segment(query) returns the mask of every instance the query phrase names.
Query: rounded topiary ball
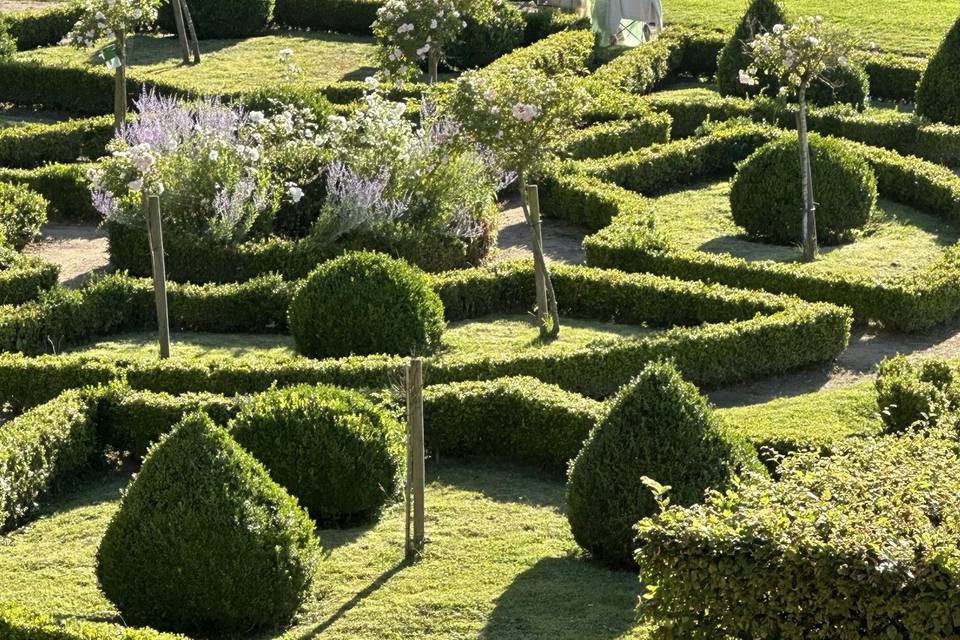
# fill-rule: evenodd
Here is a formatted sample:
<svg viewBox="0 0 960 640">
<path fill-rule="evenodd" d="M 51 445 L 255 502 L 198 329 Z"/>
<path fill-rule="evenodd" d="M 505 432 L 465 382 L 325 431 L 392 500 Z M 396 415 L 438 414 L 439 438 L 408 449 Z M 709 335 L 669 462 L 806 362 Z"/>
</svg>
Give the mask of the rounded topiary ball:
<svg viewBox="0 0 960 640">
<path fill-rule="evenodd" d="M 241 38 L 259 34 L 265 31 L 273 18 L 275 0 L 189 0 L 188 7 L 193 20 L 198 39 Z M 159 11 L 159 22 L 161 29 L 170 33 L 177 32 L 171 3 L 165 1 Z"/>
<path fill-rule="evenodd" d="M 203 413 L 188 416 L 152 448 L 107 529 L 97 553 L 97 575 L 103 592 L 117 606 L 126 623 L 168 631 L 237 636 L 255 629 L 288 624 L 308 592 L 321 553 L 311 518 L 283 488 L 270 478 L 266 469 Z"/>
<path fill-rule="evenodd" d="M 396 496 L 402 485 L 405 446 L 404 430 L 400 423 L 380 407 L 358 392 L 327 386 L 300 386 L 270 391 L 250 397 L 241 403 L 237 415 L 230 424 L 230 432 L 238 442 L 266 466 L 271 476 L 297 498 L 315 520 L 326 525 L 350 524 L 367 518 Z"/>
<path fill-rule="evenodd" d="M 310 275 L 294 297 L 289 309 L 289 326 L 299 352 L 310 357 L 339 357 L 351 355 L 429 353 L 439 346 L 444 326 L 444 315 L 442 302 L 425 274 L 403 261 L 381 254 L 369 252 L 353 252 L 322 264 Z"/>
<path fill-rule="evenodd" d="M 751 236 L 766 242 L 790 245 L 802 243 L 803 200 L 798 139 L 789 135 L 761 147 L 740 165 L 731 188 L 730 201 L 733 220 Z M 853 230 L 863 227 L 868 221 L 877 199 L 877 180 L 869 163 L 839 141 L 810 134 L 810 145 L 818 243 L 827 245 L 849 241 Z"/>
<path fill-rule="evenodd" d="M 0 182 L 0 234 L 5 242 L 10 244 L 19 251 L 39 236 L 43 225 L 47 220 L 49 203 L 43 196 L 24 185 L 4 183 Z"/>
<path fill-rule="evenodd" d="M 671 487 L 668 495 L 674 505 L 688 506 L 700 501 L 708 488 L 722 490 L 729 486 L 733 477 L 747 468 L 763 472 L 755 452 L 749 444 L 724 429 L 696 388 L 684 381 L 672 364 L 656 363 L 648 365 L 638 377 L 619 390 L 605 419 L 591 431 L 580 452 L 571 464 L 566 491 L 567 515 L 575 540 L 601 562 L 620 567 L 634 567 L 634 526 L 640 519 L 657 514 L 658 506 L 644 476 Z"/>
</svg>

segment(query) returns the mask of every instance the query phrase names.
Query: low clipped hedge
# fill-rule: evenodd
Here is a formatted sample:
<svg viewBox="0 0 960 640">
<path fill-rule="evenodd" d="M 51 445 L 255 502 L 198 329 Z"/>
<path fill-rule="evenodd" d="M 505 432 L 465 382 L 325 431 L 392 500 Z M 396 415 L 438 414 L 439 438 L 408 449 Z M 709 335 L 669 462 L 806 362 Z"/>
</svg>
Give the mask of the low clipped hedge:
<svg viewBox="0 0 960 640">
<path fill-rule="evenodd" d="M 654 144 L 667 142 L 670 137 L 670 117 L 666 114 L 650 113 L 644 117 L 602 122 L 579 129 L 564 142 L 560 152 L 574 159 L 596 158 L 615 153 L 634 151 Z"/>
<path fill-rule="evenodd" d="M 368 520 L 387 503 L 398 496 L 404 483 L 405 463 L 405 430 L 396 419 L 358 392 L 327 386 L 299 386 L 285 389 L 275 389 L 239 401 L 235 416 L 227 426 L 231 436 L 266 467 L 272 478 L 288 490 L 310 514 L 315 521 L 324 525 L 348 526 Z"/>
<path fill-rule="evenodd" d="M 199 40 L 211 39 L 243 38 L 257 35 L 265 31 L 274 18 L 274 10 L 275 0 L 192 0 L 189 9 Z M 160 6 L 158 18 L 160 27 L 168 33 L 177 33 L 173 10 L 170 3 L 164 3 Z"/>
<path fill-rule="evenodd" d="M 905 356 L 900 355 L 885 360 L 879 365 L 875 388 L 877 396 L 876 407 L 879 411 L 887 431 L 893 433 L 902 433 L 914 427 L 935 427 L 944 416 L 955 414 L 960 407 L 960 376 L 955 366 L 941 359 L 927 359 L 916 363 L 909 361 Z"/>
<path fill-rule="evenodd" d="M 724 493 L 710 494 L 702 505 L 687 509 L 674 507 L 638 524 L 637 557 L 643 582 L 650 586 L 640 604 L 641 616 L 656 625 L 653 638 L 713 639 L 718 637 L 835 638 L 906 638 L 928 640 L 956 637 L 960 629 L 955 613 L 960 607 L 960 539 L 956 525 L 960 518 L 956 496 L 960 489 L 960 460 L 956 439 L 921 435 L 868 439 L 839 446 L 828 459 L 815 452 L 791 456 L 781 465 L 777 482 L 754 480 Z M 883 510 L 883 517 L 878 517 L 878 505 L 897 505 Z"/>
<path fill-rule="evenodd" d="M 35 299 L 43 293 L 55 287 L 58 283 L 59 267 L 38 257 L 21 255 L 9 248 L 0 248 L 0 308 L 4 305 L 20 305 Z"/>
<path fill-rule="evenodd" d="M 556 265 L 552 270 L 562 316 L 668 327 L 663 333 L 555 354 L 529 353 L 427 360 L 425 376 L 429 384 L 520 375 L 528 375 L 592 397 L 608 396 L 640 370 L 644 362 L 671 356 L 689 379 L 699 384 L 716 384 L 779 372 L 836 357 L 846 347 L 851 319 L 849 312 L 827 304 L 804 303 L 797 299 L 648 275 Z M 79 356 L 19 357 L 11 354 L 0 357 L 0 398 L 23 408 L 47 400 L 65 388 L 102 383 L 125 375 L 133 387 L 178 393 L 200 391 L 235 393 L 263 390 L 273 383 L 327 383 L 355 387 L 386 387 L 397 381 L 403 358 L 379 356 L 314 361 L 302 358 L 281 362 L 240 360 L 209 363 L 173 359 L 164 362 L 95 360 Z M 156 324 L 151 281 L 116 275 L 93 282 L 80 291 L 61 291 L 21 307 L 0 307 L 0 347 L 36 353 L 123 331 L 148 330 Z M 241 285 L 211 286 L 175 285 L 168 290 L 172 329 L 228 333 L 282 331 L 284 313 L 295 285 L 273 276 Z M 449 272 L 432 277 L 449 321 L 528 310 L 535 297 L 532 263 L 516 262 L 489 268 Z M 749 355 L 757 351 L 769 354 L 761 361 Z"/>
<path fill-rule="evenodd" d="M 528 46 L 517 49 L 501 57 L 485 67 L 484 73 L 499 73 L 510 70 L 528 68 L 537 69 L 549 75 L 554 75 L 566 72 L 573 73 L 585 73 L 594 56 L 594 35 L 589 30 L 564 30 L 551 35 Z"/>
<path fill-rule="evenodd" d="M 37 613 L 15 603 L 0 603 L 0 634 L 11 640 L 188 640 L 185 636 L 161 632 L 146 628 L 134 628 L 121 625 L 75 620 L 57 620 L 48 615 Z"/>
<path fill-rule="evenodd" d="M 275 21 L 284 26 L 362 35 L 372 35 L 371 27 L 377 16 L 377 11 L 383 3 L 378 0 L 276 0 L 274 15 Z"/>
<path fill-rule="evenodd" d="M 10 12 L 0 15 L 0 29 L 5 27 L 15 40 L 19 50 L 26 50 L 58 44 L 71 30 L 81 15 L 82 10 L 78 3 L 68 2 L 56 4 L 41 10 Z"/>
<path fill-rule="evenodd" d="M 92 165 L 85 163 L 52 163 L 32 169 L 9 169 L 0 167 L 0 182 L 26 185 L 46 198 L 49 203 L 48 219 L 57 222 L 80 223 L 96 223 L 101 221 L 101 214 L 93 207 L 90 195 L 90 184 L 86 174 Z"/>
<path fill-rule="evenodd" d="M 863 52 L 855 56 L 856 61 L 863 66 L 870 79 L 870 93 L 873 98 L 901 101 L 914 101 L 918 84 L 929 62 L 926 58 L 910 57 L 888 52 Z"/>
<path fill-rule="evenodd" d="M 657 235 L 639 199 L 622 198 L 618 204 L 630 205 L 610 225 L 585 240 L 584 247 L 590 266 L 646 272 L 798 295 L 809 300 L 823 300 L 850 307 L 860 321 L 873 320 L 900 331 L 919 331 L 951 319 L 960 307 L 960 247 L 949 247 L 928 269 L 910 277 L 880 282 L 865 274 L 863 278 L 811 275 L 795 265 L 761 261 L 752 262 L 722 254 L 674 250 Z M 702 138 L 681 140 L 632 153 L 574 163 L 567 170 L 582 171 L 601 180 L 611 180 L 636 191 L 652 195 L 707 177 L 731 175 L 735 163 L 778 135 L 771 127 L 735 123 L 718 127 Z M 866 159 L 876 174 L 880 195 L 952 221 L 960 219 L 960 179 L 947 168 L 887 150 L 842 140 L 842 144 Z M 570 193 L 563 196 L 577 211 L 583 205 Z"/>
<path fill-rule="evenodd" d="M 11 246 L 19 252 L 39 235 L 42 227 L 47 221 L 49 204 L 45 198 L 35 191 L 24 185 L 0 182 L 0 243 Z"/>
<path fill-rule="evenodd" d="M 53 163 L 71 163 L 85 159 L 95 159 L 104 155 L 107 143 L 113 138 L 114 133 L 112 117 L 98 117 L 96 118 L 78 119 L 52 124 L 28 124 L 0 129 L 0 166 L 7 168 L 34 168 Z"/>
</svg>

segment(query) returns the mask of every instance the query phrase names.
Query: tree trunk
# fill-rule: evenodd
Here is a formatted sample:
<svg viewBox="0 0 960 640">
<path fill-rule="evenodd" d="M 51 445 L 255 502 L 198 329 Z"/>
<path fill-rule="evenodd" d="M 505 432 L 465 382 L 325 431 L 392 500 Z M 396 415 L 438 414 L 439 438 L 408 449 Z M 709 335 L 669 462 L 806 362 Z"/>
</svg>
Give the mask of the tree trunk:
<svg viewBox="0 0 960 640">
<path fill-rule="evenodd" d="M 439 50 L 434 47 L 436 46 L 431 46 L 431 49 L 428 55 L 428 83 L 432 85 L 436 83 L 438 78 Z"/>
<path fill-rule="evenodd" d="M 803 261 L 812 262 L 817 259 L 818 247 L 816 224 L 816 209 L 807 125 L 805 92 L 802 88 L 799 93 L 799 108 L 797 116 L 804 210 L 803 215 Z"/>
<path fill-rule="evenodd" d="M 521 183 L 523 206 L 524 213 L 531 231 L 531 241 L 534 257 L 535 277 L 537 296 L 537 316 L 542 339 L 553 339 L 559 336 L 560 328 L 560 321 L 556 296 L 543 250 L 540 216 L 538 189 L 536 185 L 527 185 L 524 178 Z"/>
<path fill-rule="evenodd" d="M 180 0 L 173 0 L 171 1 L 181 53 L 182 63 L 187 66 L 190 62 L 190 53 L 187 33 L 184 20 L 183 7 Z"/>
<path fill-rule="evenodd" d="M 193 55 L 193 64 L 199 64 L 201 61 L 201 56 L 199 44 L 195 27 L 190 10 L 188 5 L 187 0 L 174 0 L 181 3 L 182 10 L 186 26 L 186 29 L 189 35 L 190 44 Z"/>
<path fill-rule="evenodd" d="M 117 55 L 120 61 L 120 65 L 115 71 L 115 91 L 114 102 L 115 130 L 119 131 L 125 122 L 127 109 L 126 63 L 127 65 L 125 39 L 125 34 L 118 32 L 116 39 Z"/>
</svg>

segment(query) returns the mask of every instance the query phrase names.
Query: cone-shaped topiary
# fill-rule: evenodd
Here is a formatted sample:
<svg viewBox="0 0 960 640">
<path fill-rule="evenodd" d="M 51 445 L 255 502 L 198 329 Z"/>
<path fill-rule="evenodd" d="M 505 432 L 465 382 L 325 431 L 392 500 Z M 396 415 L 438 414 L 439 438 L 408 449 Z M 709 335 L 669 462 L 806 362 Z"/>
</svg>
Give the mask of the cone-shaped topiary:
<svg viewBox="0 0 960 640">
<path fill-rule="evenodd" d="M 403 261 L 375 252 L 353 252 L 322 264 L 312 272 L 294 297 L 289 309 L 289 326 L 299 352 L 310 357 L 321 358 L 353 355 L 429 353 L 439 346 L 444 326 L 443 304 L 425 274 Z"/>
<path fill-rule="evenodd" d="M 802 243 L 803 202 L 798 138 L 789 134 L 758 149 L 740 165 L 731 187 L 730 200 L 733 220 L 753 237 L 771 243 L 790 245 Z M 868 162 L 838 140 L 811 134 L 809 138 L 814 195 L 817 204 L 816 223 L 818 242 L 824 245 L 837 244 L 851 240 L 853 230 L 863 227 L 869 220 L 878 196 L 876 175 Z"/>
<path fill-rule="evenodd" d="M 402 486 L 405 447 L 404 428 L 391 415 L 358 392 L 327 386 L 300 386 L 270 391 L 253 396 L 241 403 L 238 414 L 230 424 L 231 435 L 267 467 L 271 477 L 287 489 L 310 513 L 314 519 L 325 524 L 350 524 L 366 518 L 378 510 L 386 501 L 395 497 Z"/>
<path fill-rule="evenodd" d="M 916 110 L 918 114 L 932 120 L 960 126 L 960 17 L 945 37 L 935 55 L 931 58 L 918 86 L 916 97 Z"/>
<path fill-rule="evenodd" d="M 97 555 L 97 573 L 103 593 L 117 606 L 127 624 L 149 626 L 168 631 L 234 634 L 289 622 L 303 600 L 312 579 L 320 550 L 311 519 L 290 495 L 270 478 L 266 469 L 203 413 L 190 415 L 152 448 L 106 531 Z"/>
<path fill-rule="evenodd" d="M 733 35 L 720 52 L 717 67 L 717 85 L 721 94 L 739 96 L 755 95 L 762 90 L 778 86 L 774 78 L 759 78 L 759 83 L 753 87 L 740 82 L 740 71 L 745 70 L 752 62 L 752 58 L 746 51 L 746 45 L 757 35 L 765 31 L 771 31 L 776 24 L 787 24 L 786 15 L 780 0 L 753 0 L 746 11 Z M 775 90 L 766 93 L 776 94 Z"/>
<path fill-rule="evenodd" d="M 621 567 L 634 567 L 634 526 L 640 519 L 656 514 L 658 507 L 651 491 L 642 480 L 645 476 L 671 488 L 668 494 L 673 504 L 689 505 L 700 501 L 708 488 L 723 490 L 735 475 L 746 469 L 763 470 L 755 452 L 747 443 L 724 429 L 694 386 L 684 381 L 672 364 L 654 363 L 647 366 L 639 376 L 618 391 L 607 417 L 591 431 L 581 451 L 571 464 L 566 491 L 567 516 L 576 541 L 596 558 L 610 565 Z"/>
</svg>

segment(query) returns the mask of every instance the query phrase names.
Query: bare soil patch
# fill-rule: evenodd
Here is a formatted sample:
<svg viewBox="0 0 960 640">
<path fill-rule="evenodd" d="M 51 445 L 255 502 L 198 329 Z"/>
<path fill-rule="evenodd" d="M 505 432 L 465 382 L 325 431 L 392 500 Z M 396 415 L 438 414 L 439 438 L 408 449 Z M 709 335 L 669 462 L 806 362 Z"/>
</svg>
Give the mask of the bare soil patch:
<svg viewBox="0 0 960 640">
<path fill-rule="evenodd" d="M 108 241 L 105 233 L 95 225 L 84 225 L 48 224 L 44 226 L 41 238 L 26 248 L 24 253 L 38 256 L 61 267 L 60 280 L 65 286 L 79 287 L 88 273 L 109 271 L 111 267 L 108 252 Z"/>
</svg>

